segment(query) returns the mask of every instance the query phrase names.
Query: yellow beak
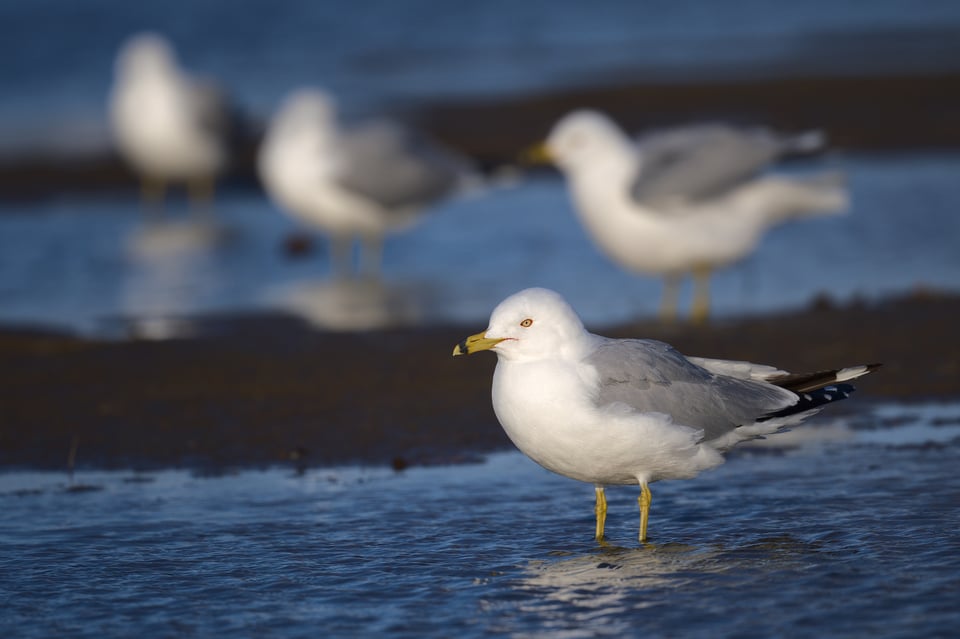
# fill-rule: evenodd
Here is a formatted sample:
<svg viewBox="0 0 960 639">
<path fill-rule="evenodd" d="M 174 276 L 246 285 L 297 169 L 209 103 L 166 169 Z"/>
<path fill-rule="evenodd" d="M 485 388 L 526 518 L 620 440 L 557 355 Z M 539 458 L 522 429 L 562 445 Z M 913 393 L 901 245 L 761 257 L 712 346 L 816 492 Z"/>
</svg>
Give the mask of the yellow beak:
<svg viewBox="0 0 960 639">
<path fill-rule="evenodd" d="M 554 158 L 545 142 L 542 142 L 529 147 L 520 153 L 519 159 L 520 163 L 529 165 L 548 164 L 553 163 Z"/>
<path fill-rule="evenodd" d="M 456 345 L 453 350 L 453 356 L 464 355 L 468 355 L 477 352 L 490 349 L 502 342 L 504 338 L 487 338 L 484 331 L 470 336 L 466 338 Z"/>
</svg>

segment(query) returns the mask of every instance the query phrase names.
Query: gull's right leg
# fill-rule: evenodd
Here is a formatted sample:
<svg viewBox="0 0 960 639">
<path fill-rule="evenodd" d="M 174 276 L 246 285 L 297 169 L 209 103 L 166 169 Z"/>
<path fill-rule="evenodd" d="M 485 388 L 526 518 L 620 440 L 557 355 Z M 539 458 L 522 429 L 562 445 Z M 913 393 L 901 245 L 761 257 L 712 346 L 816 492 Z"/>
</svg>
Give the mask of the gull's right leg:
<svg viewBox="0 0 960 639">
<path fill-rule="evenodd" d="M 353 270 L 352 262 L 353 242 L 351 238 L 347 236 L 330 236 L 329 243 L 331 255 L 331 271 L 333 276 L 337 278 L 342 278 L 349 277 Z"/>
<path fill-rule="evenodd" d="M 190 203 L 191 211 L 197 217 L 204 217 L 211 216 L 213 211 L 213 204 L 215 196 L 215 179 L 211 176 L 198 176 L 188 181 L 188 198 Z"/>
<path fill-rule="evenodd" d="M 595 540 L 602 543 L 604 537 L 604 532 L 605 520 L 607 512 L 607 503 L 603 486 L 597 485 L 595 488 L 596 501 L 595 505 L 596 525 Z"/>
<path fill-rule="evenodd" d="M 694 271 L 694 297 L 691 312 L 691 319 L 694 324 L 701 325 L 706 324 L 708 319 L 710 306 L 710 288 L 711 268 L 708 266 L 698 266 Z"/>
<path fill-rule="evenodd" d="M 141 178 L 141 204 L 146 214 L 152 216 L 162 214 L 166 190 L 166 184 L 164 179 L 144 174 Z"/>
<path fill-rule="evenodd" d="M 362 236 L 362 251 L 360 267 L 362 274 L 375 278 L 380 274 L 383 256 L 383 236 L 371 233 Z"/>
<path fill-rule="evenodd" d="M 647 539 L 647 527 L 649 515 L 649 511 L 652 500 L 652 494 L 646 481 L 640 480 L 641 495 L 638 499 L 640 508 L 640 520 L 639 541 L 644 544 Z"/>
<path fill-rule="evenodd" d="M 676 321 L 678 313 L 678 305 L 679 291 L 681 280 L 681 275 L 676 273 L 669 273 L 663 276 L 663 292 L 659 314 L 661 321 L 668 324 L 672 324 Z"/>
</svg>

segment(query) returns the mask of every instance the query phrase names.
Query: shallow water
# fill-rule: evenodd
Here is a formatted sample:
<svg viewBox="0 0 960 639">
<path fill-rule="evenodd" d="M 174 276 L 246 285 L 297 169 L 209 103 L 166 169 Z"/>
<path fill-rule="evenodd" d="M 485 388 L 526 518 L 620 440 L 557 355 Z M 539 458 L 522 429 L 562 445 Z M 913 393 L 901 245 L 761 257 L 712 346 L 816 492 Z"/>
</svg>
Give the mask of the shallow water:
<svg viewBox="0 0 960 639">
<path fill-rule="evenodd" d="M 228 192 L 219 200 L 215 228 L 186 222 L 184 201 L 172 199 L 169 222 L 153 226 L 144 220 L 132 196 L 0 204 L 0 322 L 42 322 L 93 331 L 108 331 L 118 318 L 136 318 L 140 332 L 157 338 L 189 330 L 189 322 L 171 320 L 185 315 L 223 311 L 285 310 L 327 329 L 360 329 L 388 325 L 433 324 L 452 321 L 482 324 L 498 301 L 524 287 L 538 285 L 560 290 L 590 324 L 609 324 L 655 313 L 660 297 L 660 280 L 626 273 L 595 248 L 576 219 L 562 180 L 545 178 L 521 182 L 446 203 L 427 215 L 416 228 L 386 240 L 382 282 L 334 282 L 329 279 L 329 260 L 321 240 L 314 254 L 294 260 L 285 255 L 281 245 L 296 226 L 257 192 Z M 896 155 L 831 157 L 793 170 L 841 169 L 848 172 L 853 205 L 848 215 L 800 221 L 772 230 L 746 262 L 718 273 L 713 282 L 713 304 L 718 315 L 761 312 L 801 306 L 822 291 L 842 301 L 859 295 L 868 299 L 906 291 L 918 286 L 956 290 L 960 281 L 960 221 L 955 205 L 960 199 L 958 154 L 900 154 Z"/>
<path fill-rule="evenodd" d="M 229 633 L 269 637 L 385 635 L 418 637 L 545 636 L 768 636 L 951 637 L 960 619 L 955 601 L 960 588 L 960 479 L 955 470 L 960 434 L 960 407 L 956 403 L 865 408 L 845 420 L 823 420 L 796 430 L 780 444 L 739 451 L 725 465 L 694 480 L 654 484 L 649 546 L 637 545 L 636 489 L 625 487 L 609 489 L 608 547 L 593 543 L 591 487 L 549 474 L 515 452 L 493 455 L 481 464 L 391 471 L 374 468 L 337 468 L 296 475 L 282 469 L 209 477 L 174 471 L 148 474 L 80 472 L 70 488 L 64 476 L 47 473 L 0 474 L 0 592 L 0 632 L 5 636 L 204 636 Z"/>
</svg>

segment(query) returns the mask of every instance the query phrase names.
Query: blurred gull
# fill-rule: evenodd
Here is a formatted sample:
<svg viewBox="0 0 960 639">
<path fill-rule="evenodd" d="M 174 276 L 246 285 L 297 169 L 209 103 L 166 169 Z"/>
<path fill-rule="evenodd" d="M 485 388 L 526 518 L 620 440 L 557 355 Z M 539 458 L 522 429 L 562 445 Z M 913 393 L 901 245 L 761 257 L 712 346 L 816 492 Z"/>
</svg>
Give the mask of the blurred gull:
<svg viewBox="0 0 960 639">
<path fill-rule="evenodd" d="M 324 330 L 345 331 L 358 331 L 416 325 L 420 322 L 427 292 L 411 284 L 388 285 L 378 278 L 335 278 L 323 281 L 298 283 L 285 288 L 274 298 L 281 307 L 301 317 L 313 325 Z"/>
<path fill-rule="evenodd" d="M 468 176 L 465 163 L 448 152 L 418 139 L 395 123 L 376 120 L 350 129 L 340 126 L 333 98 L 320 90 L 302 89 L 289 96 L 272 119 L 259 155 L 259 172 L 268 194 L 286 211 L 329 236 L 335 273 L 350 272 L 352 243 L 359 236 L 364 248 L 363 270 L 373 274 L 380 270 L 383 237 L 386 233 L 405 229 L 418 220 L 423 210 L 461 187 Z"/>
<path fill-rule="evenodd" d="M 596 539 L 602 542 L 606 512 L 605 486 L 640 484 L 640 541 L 645 542 L 651 494 L 648 484 L 659 480 L 690 478 L 723 462 L 723 453 L 739 442 L 775 433 L 815 414 L 827 403 L 846 398 L 855 388 L 846 382 L 871 372 L 877 365 L 859 366 L 807 374 L 791 374 L 773 367 L 738 361 L 685 357 L 666 343 L 642 339 L 612 339 L 588 333 L 571 307 L 554 291 L 535 287 L 512 295 L 495 308 L 486 331 L 468 337 L 454 348 L 454 356 L 492 349 L 498 356 L 492 391 L 494 411 L 508 436 L 522 452 L 549 471 L 595 485 Z"/>
<path fill-rule="evenodd" d="M 196 204 L 209 205 L 213 195 L 215 177 L 225 168 L 228 158 L 227 140 L 230 126 L 230 118 L 224 97 L 216 87 L 191 76 L 179 68 L 173 47 L 159 35 L 147 33 L 134 36 L 123 45 L 117 58 L 114 83 L 110 98 L 110 119 L 116 143 L 121 154 L 141 177 L 143 198 L 146 204 L 158 205 L 162 202 L 169 182 L 186 182 L 191 200 Z"/>
<path fill-rule="evenodd" d="M 758 176 L 759 172 L 784 154 L 813 150 L 823 142 L 818 132 L 785 138 L 762 128 L 740 129 L 722 125 L 699 125 L 654 133 L 635 141 L 626 136 L 610 118 L 596 111 L 582 110 L 568 114 L 554 126 L 545 143 L 535 151 L 534 158 L 553 161 L 565 175 L 581 222 L 600 248 L 624 268 L 638 272 L 664 275 L 665 285 L 661 316 L 669 320 L 676 316 L 677 292 L 682 274 L 693 272 L 696 286 L 692 315 L 694 321 L 705 321 L 709 311 L 709 277 L 712 270 L 732 263 L 751 253 L 767 228 L 790 219 L 839 212 L 846 208 L 848 201 L 842 175 L 831 173 L 803 179 L 778 176 Z"/>
</svg>

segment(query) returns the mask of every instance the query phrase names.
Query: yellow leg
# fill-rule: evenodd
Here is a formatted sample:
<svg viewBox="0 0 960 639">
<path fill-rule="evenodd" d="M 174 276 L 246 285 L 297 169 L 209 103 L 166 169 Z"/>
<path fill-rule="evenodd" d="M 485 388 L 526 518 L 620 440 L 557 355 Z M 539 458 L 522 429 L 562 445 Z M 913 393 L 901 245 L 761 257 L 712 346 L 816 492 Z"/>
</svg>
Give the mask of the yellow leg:
<svg viewBox="0 0 960 639">
<path fill-rule="evenodd" d="M 680 275 L 672 273 L 664 276 L 663 281 L 663 292 L 660 310 L 660 318 L 663 323 L 671 324 L 676 320 L 677 314 L 680 280 Z"/>
<path fill-rule="evenodd" d="M 215 182 L 213 176 L 203 176 L 191 179 L 188 183 L 188 195 L 192 209 L 199 212 L 203 215 L 209 215 L 212 211 L 215 192 Z"/>
<path fill-rule="evenodd" d="M 652 500 L 652 494 L 646 482 L 640 482 L 641 494 L 638 499 L 640 508 L 640 520 L 639 541 L 644 544 L 647 539 L 647 527 L 649 515 L 649 511 Z"/>
<path fill-rule="evenodd" d="M 144 175 L 141 179 L 141 199 L 144 210 L 147 214 L 153 214 L 162 212 L 166 189 L 166 185 L 163 179 Z"/>
<path fill-rule="evenodd" d="M 710 286 L 711 268 L 707 266 L 699 266 L 693 271 L 694 283 L 694 296 L 691 313 L 691 319 L 693 323 L 701 325 L 706 323 L 709 315 L 710 301 Z"/>
<path fill-rule="evenodd" d="M 605 520 L 607 512 L 607 503 L 603 486 L 595 486 L 596 502 L 595 506 L 596 524 L 595 540 L 602 543 L 604 537 L 604 532 Z"/>
<path fill-rule="evenodd" d="M 382 261 L 383 249 L 383 237 L 376 234 L 370 234 L 361 237 L 361 252 L 360 269 L 362 273 L 368 276 L 376 277 L 380 274 Z"/>
<path fill-rule="evenodd" d="M 353 262 L 352 258 L 353 248 L 353 239 L 347 236 L 332 236 L 330 239 L 331 269 L 332 275 L 337 278 L 346 278 L 350 276 L 353 271 Z"/>
</svg>

